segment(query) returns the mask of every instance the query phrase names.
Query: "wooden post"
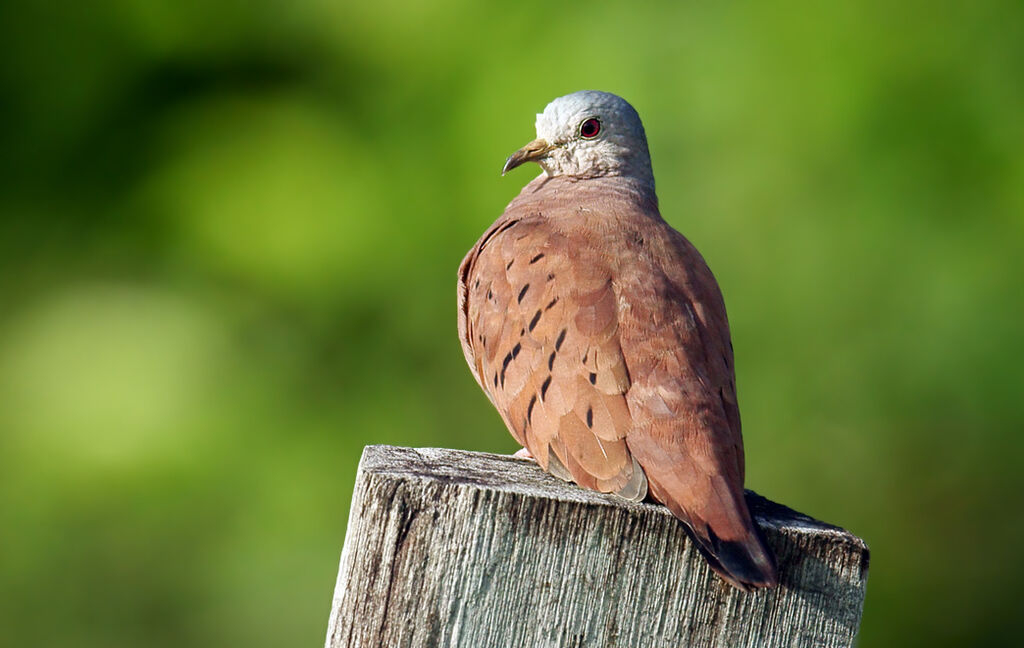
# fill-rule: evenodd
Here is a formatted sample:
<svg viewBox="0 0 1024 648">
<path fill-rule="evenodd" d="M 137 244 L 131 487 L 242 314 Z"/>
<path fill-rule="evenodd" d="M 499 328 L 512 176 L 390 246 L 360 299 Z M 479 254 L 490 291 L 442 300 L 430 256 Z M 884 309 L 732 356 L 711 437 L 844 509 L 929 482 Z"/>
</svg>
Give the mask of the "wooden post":
<svg viewBox="0 0 1024 648">
<path fill-rule="evenodd" d="M 327 634 L 327 648 L 425 647 L 508 648 L 567 647 L 829 647 L 852 646 L 860 620 L 868 567 L 868 547 L 857 537 L 748 492 L 749 503 L 780 563 L 780 587 L 751 594 L 737 591 L 712 574 L 678 522 L 662 505 L 629 503 L 579 488 L 549 476 L 531 462 L 506 456 L 450 450 L 368 446 L 360 463 Z"/>
</svg>

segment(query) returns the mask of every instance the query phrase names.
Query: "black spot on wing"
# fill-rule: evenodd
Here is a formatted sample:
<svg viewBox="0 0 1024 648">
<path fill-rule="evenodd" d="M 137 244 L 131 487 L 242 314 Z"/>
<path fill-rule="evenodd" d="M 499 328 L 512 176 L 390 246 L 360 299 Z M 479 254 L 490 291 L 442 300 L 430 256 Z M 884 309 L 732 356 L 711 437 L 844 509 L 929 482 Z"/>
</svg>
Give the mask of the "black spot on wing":
<svg viewBox="0 0 1024 648">
<path fill-rule="evenodd" d="M 559 351 L 566 337 L 567 329 L 562 329 L 556 341 L 555 346 L 555 351 Z"/>
<path fill-rule="evenodd" d="M 505 376 L 507 368 L 513 358 L 512 352 L 509 352 L 504 358 L 502 364 L 502 368 L 500 374 L 500 382 L 502 387 L 504 386 Z"/>
<path fill-rule="evenodd" d="M 523 287 L 519 293 L 517 299 L 517 303 L 521 303 L 526 294 L 529 290 L 530 284 L 526 283 Z"/>
</svg>

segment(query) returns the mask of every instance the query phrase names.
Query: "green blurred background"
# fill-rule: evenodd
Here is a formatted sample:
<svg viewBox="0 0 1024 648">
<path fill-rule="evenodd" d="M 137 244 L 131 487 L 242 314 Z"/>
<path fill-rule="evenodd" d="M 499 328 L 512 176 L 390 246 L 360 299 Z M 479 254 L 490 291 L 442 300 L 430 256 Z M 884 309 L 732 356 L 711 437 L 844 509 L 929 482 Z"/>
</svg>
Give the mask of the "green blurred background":
<svg viewBox="0 0 1024 648">
<path fill-rule="evenodd" d="M 323 641 L 357 460 L 364 444 L 382 443 L 512 452 L 516 447 L 467 371 L 455 334 L 455 275 L 461 257 L 536 169 L 498 176 L 505 156 L 533 137 L 533 115 L 555 96 L 587 87 L 615 91 L 633 102 L 646 122 L 664 215 L 702 250 L 723 286 L 732 320 L 749 467 L 749 488 L 860 534 L 873 551 L 861 646 L 1007 645 L 1020 633 L 1024 491 L 1024 335 L 1024 6 L 1018 0 L 966 2 L 585 3 L 515 2 L 494 10 L 476 2 L 174 1 L 6 2 L 0 8 L 0 644 L 40 646 L 312 646 Z"/>
</svg>

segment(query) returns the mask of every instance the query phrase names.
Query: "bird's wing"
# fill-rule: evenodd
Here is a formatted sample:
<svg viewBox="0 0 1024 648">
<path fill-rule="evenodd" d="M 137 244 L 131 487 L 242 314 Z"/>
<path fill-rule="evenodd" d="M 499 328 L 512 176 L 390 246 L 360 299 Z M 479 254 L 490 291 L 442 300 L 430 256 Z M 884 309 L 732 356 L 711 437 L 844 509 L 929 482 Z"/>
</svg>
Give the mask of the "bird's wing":
<svg viewBox="0 0 1024 648">
<path fill-rule="evenodd" d="M 627 397 L 634 421 L 626 443 L 647 474 L 652 494 L 688 525 L 712 566 L 742 588 L 772 585 L 776 579 L 774 563 L 752 521 L 743 495 L 744 461 L 730 336 L 724 303 L 718 285 L 701 256 L 689 242 L 659 219 L 640 232 L 647 248 L 640 263 L 623 264 L 618 275 L 625 306 L 620 311 L 620 343 L 633 380 Z"/>
<path fill-rule="evenodd" d="M 473 373 L 515 437 L 546 470 L 591 489 L 615 493 L 637 502 L 647 493 L 646 477 L 629 452 L 625 438 L 633 424 L 625 395 L 630 387 L 630 378 L 619 343 L 618 305 L 610 266 L 597 248 L 575 241 L 540 217 L 517 217 L 513 211 L 494 224 L 468 254 L 459 271 L 459 330 L 465 355 Z"/>
</svg>

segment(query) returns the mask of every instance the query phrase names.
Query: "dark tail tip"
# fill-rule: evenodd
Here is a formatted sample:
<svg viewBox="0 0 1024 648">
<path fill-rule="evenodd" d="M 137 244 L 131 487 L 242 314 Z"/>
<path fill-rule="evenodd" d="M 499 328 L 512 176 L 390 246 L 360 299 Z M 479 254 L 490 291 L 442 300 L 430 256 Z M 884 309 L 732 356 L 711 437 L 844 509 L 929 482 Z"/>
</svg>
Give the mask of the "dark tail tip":
<svg viewBox="0 0 1024 648">
<path fill-rule="evenodd" d="M 745 591 L 775 587 L 778 583 L 778 573 L 776 561 L 773 553 L 766 543 L 762 533 L 755 523 L 747 537 L 741 540 L 727 541 L 719 539 L 709 527 L 708 531 L 709 537 L 706 541 L 696 537 L 696 545 L 713 569 L 734 586 Z"/>
</svg>

